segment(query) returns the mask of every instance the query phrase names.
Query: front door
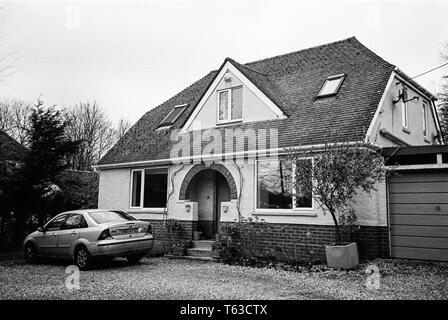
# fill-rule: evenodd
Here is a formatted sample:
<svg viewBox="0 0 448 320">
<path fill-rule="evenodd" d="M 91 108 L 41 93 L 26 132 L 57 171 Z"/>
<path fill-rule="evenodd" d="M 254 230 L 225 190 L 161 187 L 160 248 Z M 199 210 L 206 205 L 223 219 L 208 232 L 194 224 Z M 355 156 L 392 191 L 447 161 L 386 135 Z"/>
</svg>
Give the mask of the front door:
<svg viewBox="0 0 448 320">
<path fill-rule="evenodd" d="M 218 225 L 220 218 L 220 212 L 221 202 L 230 200 L 230 190 L 227 181 L 221 173 L 211 169 L 207 169 L 198 173 L 194 178 L 191 183 L 193 183 L 190 198 L 193 201 L 198 203 L 198 228 L 202 233 L 202 239 L 213 239 L 216 232 L 218 232 Z"/>
<path fill-rule="evenodd" d="M 227 181 L 222 174 L 216 171 L 215 174 L 215 189 L 216 187 L 215 196 L 215 209 L 213 229 L 214 234 L 219 233 L 219 223 L 221 216 L 221 203 L 230 201 L 230 189 Z"/>
</svg>

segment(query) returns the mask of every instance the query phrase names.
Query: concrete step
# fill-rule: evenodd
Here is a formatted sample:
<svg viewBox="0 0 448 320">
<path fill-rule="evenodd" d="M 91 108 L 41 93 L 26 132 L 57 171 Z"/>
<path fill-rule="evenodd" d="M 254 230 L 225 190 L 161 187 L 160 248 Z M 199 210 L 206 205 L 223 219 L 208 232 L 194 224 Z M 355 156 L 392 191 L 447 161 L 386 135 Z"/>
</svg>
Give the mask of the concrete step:
<svg viewBox="0 0 448 320">
<path fill-rule="evenodd" d="M 182 256 L 167 254 L 163 257 L 170 259 L 176 259 L 191 260 L 195 260 L 211 262 L 220 262 L 222 261 L 218 258 L 212 257 L 189 256 L 185 255 L 186 256 Z"/>
<path fill-rule="evenodd" d="M 202 240 L 196 241 L 192 241 L 192 248 L 197 249 L 207 249 L 211 251 L 213 249 L 213 245 L 214 241 L 210 240 Z"/>
<path fill-rule="evenodd" d="M 187 256 L 202 257 L 219 257 L 219 253 L 210 249 L 200 248 L 191 248 L 187 249 Z"/>
</svg>

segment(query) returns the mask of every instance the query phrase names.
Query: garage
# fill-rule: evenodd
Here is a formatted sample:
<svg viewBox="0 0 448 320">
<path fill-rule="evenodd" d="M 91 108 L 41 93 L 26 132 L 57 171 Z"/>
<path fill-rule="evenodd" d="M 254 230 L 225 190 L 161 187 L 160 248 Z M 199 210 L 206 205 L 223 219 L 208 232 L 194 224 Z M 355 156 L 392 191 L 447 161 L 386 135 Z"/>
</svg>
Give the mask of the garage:
<svg viewBox="0 0 448 320">
<path fill-rule="evenodd" d="M 432 147 L 409 147 L 390 150 L 388 161 L 390 163 L 400 164 L 396 170 L 396 174 L 388 179 L 388 188 L 390 240 L 390 251 L 391 257 L 398 258 L 440 261 L 448 261 L 448 166 L 444 161 L 446 148 L 438 146 Z"/>
<path fill-rule="evenodd" d="M 448 172 L 432 171 L 434 172 L 402 172 L 398 175 L 391 178 L 389 184 L 390 235 L 391 251 L 391 257 L 428 260 L 448 261 Z"/>
</svg>

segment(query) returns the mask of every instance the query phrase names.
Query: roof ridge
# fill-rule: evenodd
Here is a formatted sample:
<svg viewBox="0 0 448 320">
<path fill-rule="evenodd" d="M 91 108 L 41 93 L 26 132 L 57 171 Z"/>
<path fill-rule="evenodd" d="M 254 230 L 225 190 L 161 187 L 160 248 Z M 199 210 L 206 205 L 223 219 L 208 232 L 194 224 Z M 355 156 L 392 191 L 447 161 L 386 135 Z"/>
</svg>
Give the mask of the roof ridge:
<svg viewBox="0 0 448 320">
<path fill-rule="evenodd" d="M 227 61 L 228 61 L 233 64 L 236 64 L 246 69 L 261 75 L 267 77 L 268 75 L 266 74 L 256 70 L 250 67 L 240 63 L 233 59 L 229 57 L 228 57 L 224 60 Z"/>
<path fill-rule="evenodd" d="M 328 46 L 333 45 L 338 43 L 347 42 L 353 39 L 357 40 L 355 36 L 350 37 L 346 38 L 340 40 L 328 43 L 315 46 L 309 47 L 295 51 L 270 57 L 257 60 L 245 63 L 244 66 L 251 65 L 249 64 L 254 64 L 265 61 L 287 56 L 292 55 L 297 53 L 319 48 Z"/>
</svg>

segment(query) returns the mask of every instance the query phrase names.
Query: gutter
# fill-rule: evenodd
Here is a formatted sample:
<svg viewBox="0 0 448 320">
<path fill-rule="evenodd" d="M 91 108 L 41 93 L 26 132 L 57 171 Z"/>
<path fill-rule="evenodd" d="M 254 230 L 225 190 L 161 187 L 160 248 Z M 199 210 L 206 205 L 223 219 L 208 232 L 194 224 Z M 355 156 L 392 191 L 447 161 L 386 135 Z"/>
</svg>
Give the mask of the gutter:
<svg viewBox="0 0 448 320">
<path fill-rule="evenodd" d="M 379 130 L 380 135 L 381 135 L 391 141 L 401 145 L 402 146 L 411 146 L 411 145 L 398 137 L 387 130 L 383 128 Z"/>
<path fill-rule="evenodd" d="M 378 150 L 380 147 L 371 143 L 366 143 L 363 141 L 355 141 L 353 142 L 349 142 L 326 144 L 320 144 L 303 146 L 287 147 L 271 149 L 244 151 L 206 155 L 200 155 L 167 159 L 149 160 L 129 162 L 110 164 L 97 165 L 93 167 L 100 170 L 114 169 L 130 167 L 143 166 L 169 165 L 179 163 L 185 163 L 214 161 L 216 160 L 223 161 L 236 158 L 256 158 L 259 156 L 274 156 L 287 154 L 291 151 L 304 151 L 317 150 L 315 151 L 323 150 L 327 145 L 334 146 L 344 144 L 351 146 L 361 145 L 372 150 Z"/>
</svg>

